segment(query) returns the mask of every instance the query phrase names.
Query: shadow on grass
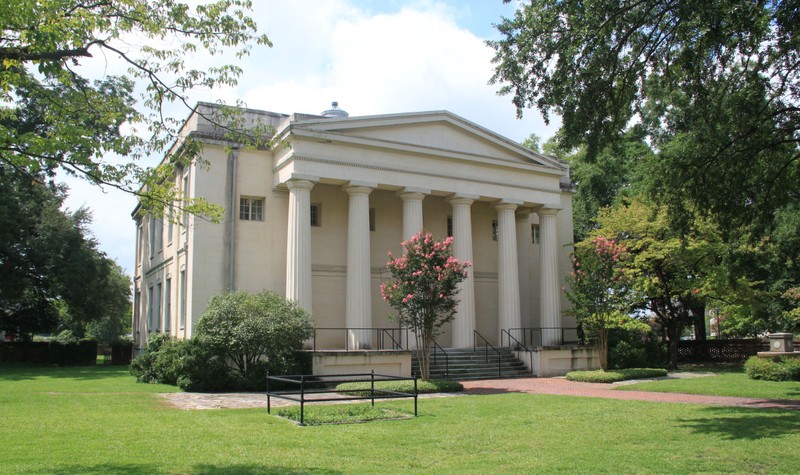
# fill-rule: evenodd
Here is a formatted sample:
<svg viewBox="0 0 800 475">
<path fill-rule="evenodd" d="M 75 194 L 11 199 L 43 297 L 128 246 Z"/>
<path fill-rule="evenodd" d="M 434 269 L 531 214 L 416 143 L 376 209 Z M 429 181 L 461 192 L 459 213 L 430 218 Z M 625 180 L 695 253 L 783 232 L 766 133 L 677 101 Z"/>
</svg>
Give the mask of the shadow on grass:
<svg viewBox="0 0 800 475">
<path fill-rule="evenodd" d="M 53 378 L 64 378 L 78 380 L 99 380 L 113 377 L 126 376 L 130 374 L 128 366 L 104 366 L 100 365 L 88 366 L 47 366 L 2 364 L 0 367 L 0 381 L 16 381 L 31 380 L 42 377 Z"/>
<path fill-rule="evenodd" d="M 677 420 L 681 427 L 688 428 L 696 433 L 714 435 L 727 440 L 739 440 L 743 439 L 752 440 L 781 437 L 786 435 L 800 432 L 800 411 L 781 411 L 777 410 L 761 411 L 746 408 L 730 407 L 709 407 L 702 410 L 706 413 L 710 413 L 711 417 L 684 419 Z"/>
<path fill-rule="evenodd" d="M 288 467 L 266 465 L 246 464 L 223 465 L 199 464 L 190 468 L 187 473 L 195 474 L 248 475 L 286 474 L 290 475 L 299 474 L 338 474 L 343 472 L 331 469 L 313 468 L 296 469 Z M 82 465 L 74 465 L 62 467 L 49 472 L 56 475 L 64 475 L 94 473 L 109 473 L 126 475 L 137 474 L 146 474 L 161 473 L 165 471 L 170 472 L 170 467 L 153 464 L 110 464 Z"/>
</svg>

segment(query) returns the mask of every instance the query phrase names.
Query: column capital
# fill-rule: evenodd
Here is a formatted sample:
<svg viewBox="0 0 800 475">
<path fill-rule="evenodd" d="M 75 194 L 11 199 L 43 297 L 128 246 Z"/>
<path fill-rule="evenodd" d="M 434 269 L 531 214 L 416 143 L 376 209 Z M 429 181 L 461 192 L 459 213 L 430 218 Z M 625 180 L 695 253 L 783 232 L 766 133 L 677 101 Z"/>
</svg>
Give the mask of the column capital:
<svg viewBox="0 0 800 475">
<path fill-rule="evenodd" d="M 285 182 L 285 184 L 289 190 L 300 189 L 304 189 L 311 190 L 314 186 L 316 182 L 306 179 L 301 179 L 293 178 Z"/>
<path fill-rule="evenodd" d="M 452 206 L 459 205 L 470 205 L 480 198 L 476 195 L 474 195 L 457 193 L 450 196 L 447 200 Z"/>
<path fill-rule="evenodd" d="M 515 211 L 523 202 L 516 202 L 508 200 L 504 200 L 494 204 L 494 208 L 498 210 L 508 210 Z"/>
<path fill-rule="evenodd" d="M 557 208 L 541 208 L 536 211 L 536 212 L 540 217 L 543 216 L 555 216 L 561 210 Z"/>
<path fill-rule="evenodd" d="M 405 195 L 421 195 L 423 196 L 431 194 L 431 190 L 422 188 L 412 187 L 404 187 L 396 192 L 396 195 L 402 198 Z"/>
<path fill-rule="evenodd" d="M 369 195 L 374 188 L 374 187 L 370 186 L 360 185 L 355 185 L 350 184 L 342 186 L 343 190 L 352 196 L 357 195 Z"/>
<path fill-rule="evenodd" d="M 410 200 L 423 200 L 427 195 L 421 192 L 410 192 L 403 191 L 396 193 L 403 201 Z"/>
<path fill-rule="evenodd" d="M 529 208 L 520 208 L 516 210 L 516 219 L 519 221 L 524 220 L 528 220 L 532 214 L 532 210 Z"/>
</svg>

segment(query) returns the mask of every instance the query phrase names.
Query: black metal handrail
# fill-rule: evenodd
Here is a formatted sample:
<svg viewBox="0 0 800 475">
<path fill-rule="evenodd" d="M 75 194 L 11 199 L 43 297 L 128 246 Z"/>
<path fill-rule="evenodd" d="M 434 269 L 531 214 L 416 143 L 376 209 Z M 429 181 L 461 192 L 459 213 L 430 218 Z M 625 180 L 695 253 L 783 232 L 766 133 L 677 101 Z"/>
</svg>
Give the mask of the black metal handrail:
<svg viewBox="0 0 800 475">
<path fill-rule="evenodd" d="M 319 332 L 342 332 L 344 340 L 344 351 L 350 351 L 350 331 L 365 331 L 374 332 L 375 337 L 374 342 L 375 350 L 384 350 L 388 349 L 397 350 L 403 350 L 408 349 L 408 345 L 403 346 L 402 342 L 403 340 L 402 333 L 410 331 L 406 328 L 398 328 L 394 327 L 390 328 L 372 327 L 316 327 L 314 330 L 312 346 L 313 351 L 318 351 L 318 345 L 317 340 Z M 324 348 L 327 349 L 341 349 L 341 347 L 336 348 Z M 408 336 L 406 336 L 406 344 L 408 341 Z"/>
<path fill-rule="evenodd" d="M 503 345 L 504 335 L 506 335 L 508 339 L 508 349 L 515 349 L 518 351 L 523 351 L 528 353 L 530 362 L 529 366 L 532 374 L 536 374 L 533 365 L 533 351 L 521 342 L 510 333 L 510 331 L 501 328 L 501 348 Z M 512 347 L 512 340 L 516 343 L 516 347 Z"/>
<path fill-rule="evenodd" d="M 485 357 L 485 361 L 488 365 L 489 357 L 489 347 L 497 354 L 498 360 L 498 377 L 502 377 L 502 359 L 500 351 L 495 347 L 484 337 L 476 330 L 473 330 L 473 351 L 477 351 L 477 339 L 479 338 L 484 341 Z"/>
<path fill-rule="evenodd" d="M 526 347 L 532 347 L 543 346 L 543 334 L 545 331 L 552 330 L 558 331 L 560 335 L 560 344 L 577 343 L 581 342 L 579 327 L 525 327 L 523 328 L 512 328 L 505 330 L 506 334 L 510 336 L 517 334 L 516 340 L 522 339 L 522 345 Z M 575 332 L 576 336 L 576 340 L 567 340 L 566 336 L 568 332 Z M 502 341 L 502 332 L 501 339 Z"/>
<path fill-rule="evenodd" d="M 445 372 L 444 379 L 449 379 L 449 356 L 447 352 L 433 339 L 433 352 L 432 350 L 433 355 L 434 365 L 438 364 L 437 363 L 437 350 L 441 351 L 445 358 Z"/>
</svg>

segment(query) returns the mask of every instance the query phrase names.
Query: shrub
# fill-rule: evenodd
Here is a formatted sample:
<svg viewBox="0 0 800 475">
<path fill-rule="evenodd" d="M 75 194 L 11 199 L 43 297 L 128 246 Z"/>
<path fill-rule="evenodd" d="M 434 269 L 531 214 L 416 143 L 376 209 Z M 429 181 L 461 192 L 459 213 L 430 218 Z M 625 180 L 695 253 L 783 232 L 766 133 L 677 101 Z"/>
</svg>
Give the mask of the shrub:
<svg viewBox="0 0 800 475">
<path fill-rule="evenodd" d="M 579 382 L 604 383 L 612 383 L 625 380 L 648 378 L 662 377 L 667 375 L 667 370 L 659 368 L 633 368 L 626 369 L 603 371 L 604 370 L 590 371 L 572 371 L 565 376 L 567 380 Z"/>
<path fill-rule="evenodd" d="M 752 356 L 746 361 L 744 367 L 746 373 L 751 379 L 773 381 L 800 381 L 800 359 L 788 357 L 763 358 L 758 356 Z"/>
<path fill-rule="evenodd" d="M 640 325 L 616 328 L 609 330 L 609 346 L 608 365 L 610 369 L 663 367 L 667 364 L 668 356 L 665 346 L 660 341 L 657 334 L 649 327 Z"/>
<path fill-rule="evenodd" d="M 439 380 L 417 380 L 417 392 L 421 394 L 429 393 L 452 392 L 459 392 L 464 390 L 463 385 L 455 381 Z M 404 381 L 376 381 L 375 386 L 376 389 L 411 393 L 414 389 L 414 382 L 406 380 Z M 339 384 L 336 388 L 337 392 L 350 395 L 364 395 L 365 390 L 370 390 L 371 386 L 371 382 L 355 382 L 353 383 L 345 383 Z"/>
<path fill-rule="evenodd" d="M 132 360 L 130 367 L 131 374 L 136 377 L 137 382 L 146 383 L 158 383 L 158 376 L 155 370 L 155 361 L 160 348 L 169 340 L 169 336 L 162 334 L 151 334 L 145 348 L 141 354 Z"/>
<path fill-rule="evenodd" d="M 49 363 L 60 365 L 95 365 L 97 360 L 97 342 L 93 340 L 82 340 L 77 342 L 64 344 L 55 342 L 50 342 L 49 353 Z"/>
</svg>

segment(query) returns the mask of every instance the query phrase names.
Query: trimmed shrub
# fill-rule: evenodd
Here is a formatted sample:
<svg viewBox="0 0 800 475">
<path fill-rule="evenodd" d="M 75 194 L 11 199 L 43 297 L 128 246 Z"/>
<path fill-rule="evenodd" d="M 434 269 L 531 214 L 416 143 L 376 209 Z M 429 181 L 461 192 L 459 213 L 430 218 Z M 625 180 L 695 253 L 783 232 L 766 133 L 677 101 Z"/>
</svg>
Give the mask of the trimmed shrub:
<svg viewBox="0 0 800 475">
<path fill-rule="evenodd" d="M 155 370 L 155 361 L 160 348 L 169 340 L 169 336 L 162 334 L 152 334 L 149 338 L 146 346 L 142 353 L 131 362 L 130 369 L 131 374 L 136 377 L 137 382 L 146 383 L 159 383 L 158 376 Z"/>
<path fill-rule="evenodd" d="M 459 392 L 464 390 L 463 385 L 455 381 L 441 380 L 417 380 L 417 390 L 418 394 L 448 392 Z M 375 389 L 412 393 L 414 389 L 414 381 L 375 381 Z M 371 382 L 357 382 L 355 383 L 344 383 L 337 385 L 336 391 L 344 394 L 362 396 L 371 389 Z"/>
<path fill-rule="evenodd" d="M 751 356 L 745 363 L 744 368 L 746 373 L 751 379 L 771 381 L 800 381 L 800 358 L 786 357 L 763 358 L 758 356 Z"/>
<path fill-rule="evenodd" d="M 569 372 L 566 376 L 567 380 L 579 382 L 604 383 L 612 383 L 625 380 L 648 378 L 663 377 L 668 374 L 666 369 L 656 368 L 633 368 L 626 369 L 603 371 L 604 370 L 588 371 L 575 371 Z"/>
<path fill-rule="evenodd" d="M 609 344 L 608 365 L 609 369 L 638 368 L 654 368 L 667 366 L 668 354 L 666 348 L 661 342 L 658 336 L 652 329 L 645 331 L 640 328 L 617 328 L 609 330 Z"/>
</svg>

